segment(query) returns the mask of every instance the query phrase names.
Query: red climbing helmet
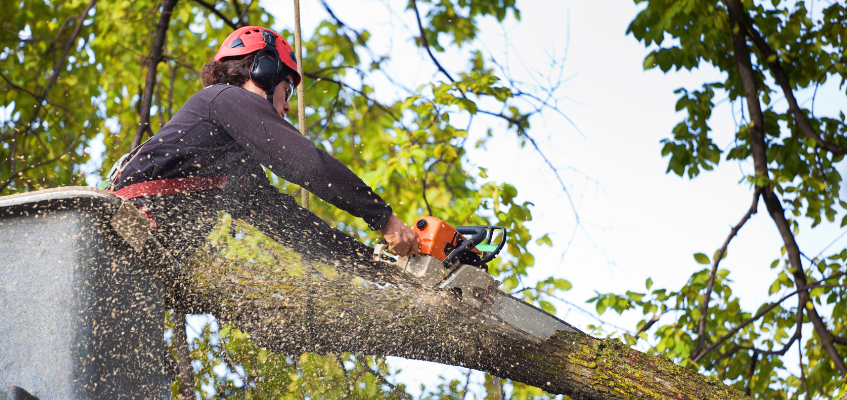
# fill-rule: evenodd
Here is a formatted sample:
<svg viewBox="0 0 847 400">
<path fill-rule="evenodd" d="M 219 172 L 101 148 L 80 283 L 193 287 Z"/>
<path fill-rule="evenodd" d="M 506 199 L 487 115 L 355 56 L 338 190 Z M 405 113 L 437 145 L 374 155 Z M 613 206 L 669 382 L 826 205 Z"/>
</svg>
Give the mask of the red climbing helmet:
<svg viewBox="0 0 847 400">
<path fill-rule="evenodd" d="M 246 26 L 238 29 L 231 33 L 222 44 L 214 58 L 214 61 L 220 61 L 225 58 L 244 55 L 259 51 L 251 69 L 251 78 L 258 83 L 263 79 L 263 75 L 272 75 L 264 80 L 275 87 L 278 82 L 272 83 L 274 73 L 280 73 L 279 68 L 275 71 L 268 71 L 268 67 L 263 69 L 261 63 L 269 58 L 267 56 L 273 55 L 289 69 L 293 86 L 297 87 L 301 81 L 301 77 L 298 72 L 296 56 L 290 45 L 279 35 L 270 29 L 254 26 Z"/>
</svg>

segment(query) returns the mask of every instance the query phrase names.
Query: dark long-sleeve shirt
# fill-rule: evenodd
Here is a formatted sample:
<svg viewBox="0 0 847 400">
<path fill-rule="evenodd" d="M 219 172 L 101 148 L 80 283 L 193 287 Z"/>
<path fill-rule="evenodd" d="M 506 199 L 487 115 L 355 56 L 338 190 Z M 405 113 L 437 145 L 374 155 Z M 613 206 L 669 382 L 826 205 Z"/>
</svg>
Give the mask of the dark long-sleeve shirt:
<svg viewBox="0 0 847 400">
<path fill-rule="evenodd" d="M 281 117 L 270 103 L 263 97 L 239 87 L 226 85 L 213 85 L 193 95 L 176 114 L 139 152 L 125 167 L 116 186 L 116 190 L 137 183 L 165 179 L 190 177 L 237 176 L 258 180 L 268 185 L 263 165 L 282 178 L 305 188 L 319 197 L 354 216 L 364 219 L 371 229 L 377 230 L 383 227 L 393 213 L 391 207 L 347 167 L 326 152 L 315 147 L 314 143 L 300 134 L 293 126 Z"/>
</svg>

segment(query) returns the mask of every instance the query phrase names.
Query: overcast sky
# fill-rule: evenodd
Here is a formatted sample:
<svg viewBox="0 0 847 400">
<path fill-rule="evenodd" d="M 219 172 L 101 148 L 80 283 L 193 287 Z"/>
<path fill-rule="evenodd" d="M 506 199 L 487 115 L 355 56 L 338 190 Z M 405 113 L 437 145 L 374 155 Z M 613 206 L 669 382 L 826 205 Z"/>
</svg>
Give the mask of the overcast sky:
<svg viewBox="0 0 847 400">
<path fill-rule="evenodd" d="M 491 20 L 480 23 L 480 43 L 472 47 L 508 66 L 516 79 L 524 81 L 554 79 L 545 73 L 551 59 L 566 56 L 559 108 L 572 122 L 550 110 L 533 120 L 532 134 L 559 170 L 574 201 L 583 228 L 575 229 L 575 218 L 568 201 L 549 168 L 531 148 L 518 149 L 515 135 L 496 119 L 478 121 L 472 135 L 480 135 L 485 127 L 494 128 L 495 136 L 484 150 L 471 150 L 469 163 L 488 169 L 492 180 L 513 183 L 519 190 L 519 199 L 535 203 L 533 234 L 551 233 L 554 248 L 533 248 L 537 265 L 532 276 L 542 278 L 552 275 L 570 280 L 575 285 L 565 298 L 590 310 L 584 301 L 598 292 L 644 291 L 644 281 L 652 276 L 655 288 L 679 289 L 693 272 L 705 267 L 693 261 L 693 253 L 702 252 L 711 256 L 723 242 L 730 229 L 750 207 L 753 191 L 739 180 L 753 169 L 751 163 L 724 162 L 713 172 L 707 172 L 692 181 L 665 173 L 668 159 L 660 157 L 660 142 L 685 115 L 675 112 L 675 88 L 698 89 L 706 82 L 722 81 L 726 78 L 713 68 L 665 74 L 656 69 L 644 72 L 641 65 L 648 50 L 625 31 L 639 9 L 630 1 L 526 0 L 518 2 L 523 20 L 506 19 L 505 30 Z M 378 52 L 391 48 L 392 61 L 384 66 L 387 74 L 411 88 L 433 80 L 443 80 L 422 50 L 413 46 L 414 15 L 403 8 L 405 1 L 395 1 L 392 13 L 382 1 L 327 0 L 340 19 L 357 30 L 366 29 L 371 33 L 371 47 Z M 742 298 L 741 304 L 749 312 L 768 299 L 767 290 L 778 270 L 769 270 L 770 263 L 780 255 L 781 240 L 762 203 L 759 214 L 750 220 L 730 246 L 728 257 L 720 266 L 730 270 L 734 293 Z M 740 105 L 728 102 L 725 95 L 719 95 L 711 123 L 716 144 L 724 150 L 730 149 L 736 122 L 740 120 Z M 801 220 L 800 247 L 806 255 L 814 256 L 841 234 L 838 224 L 824 224 L 811 232 L 806 221 Z M 844 95 L 834 83 L 818 89 L 815 115 L 834 115 L 845 106 Z M 401 377 L 405 383 L 430 382 L 442 368 L 424 363 L 394 361 L 406 371 Z M 300 0 L 304 32 L 312 32 L 319 21 L 328 17 L 318 0 Z M 276 29 L 293 28 L 291 0 L 261 1 L 276 17 Z M 466 48 L 438 56 L 450 71 L 458 72 L 467 67 Z M 559 303 L 559 316 L 582 328 L 596 320 Z M 634 331 L 638 314 L 621 317 L 607 313 L 601 318 Z M 374 74 L 369 82 L 379 88 L 388 86 L 381 74 Z M 808 108 L 813 93 L 797 93 L 798 100 Z M 386 100 L 397 94 L 387 90 L 377 91 L 377 95 Z M 847 242 L 847 237 L 829 249 L 841 249 Z M 779 97 L 777 108 L 785 106 L 784 100 Z"/>
</svg>

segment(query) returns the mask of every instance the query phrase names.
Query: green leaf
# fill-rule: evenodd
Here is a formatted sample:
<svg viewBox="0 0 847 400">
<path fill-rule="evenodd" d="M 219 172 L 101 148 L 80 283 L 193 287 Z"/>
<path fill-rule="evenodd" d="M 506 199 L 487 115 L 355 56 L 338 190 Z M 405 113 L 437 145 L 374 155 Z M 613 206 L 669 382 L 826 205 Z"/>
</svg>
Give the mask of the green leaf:
<svg viewBox="0 0 847 400">
<path fill-rule="evenodd" d="M 649 277 L 646 281 L 645 285 L 647 290 L 651 289 L 651 288 L 653 284 L 653 280 L 650 278 Z"/>
<path fill-rule="evenodd" d="M 706 264 L 706 265 L 710 264 L 710 260 L 709 259 L 705 254 L 701 253 L 698 253 L 694 254 L 695 261 L 701 264 Z"/>
<path fill-rule="evenodd" d="M 556 311 L 555 307 L 549 302 L 547 301 L 543 301 L 543 300 L 539 302 L 540 307 L 544 310 L 544 311 L 549 313 L 555 315 Z"/>
<path fill-rule="evenodd" d="M 655 53 L 652 53 L 646 57 L 643 62 L 643 68 L 644 70 L 648 70 L 656 67 L 656 60 Z"/>
<path fill-rule="evenodd" d="M 572 284 L 568 281 L 564 279 L 555 279 L 554 282 L 555 287 L 560 290 L 564 291 L 568 291 L 572 289 Z"/>
</svg>

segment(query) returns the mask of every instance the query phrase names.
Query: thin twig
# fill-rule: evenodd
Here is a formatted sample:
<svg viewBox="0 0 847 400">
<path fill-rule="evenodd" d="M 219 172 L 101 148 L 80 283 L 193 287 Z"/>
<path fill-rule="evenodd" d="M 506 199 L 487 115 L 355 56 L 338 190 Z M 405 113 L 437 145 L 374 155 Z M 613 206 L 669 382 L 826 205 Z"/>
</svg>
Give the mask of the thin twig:
<svg viewBox="0 0 847 400">
<path fill-rule="evenodd" d="M 387 386 L 396 394 L 401 398 L 407 400 L 412 400 L 411 396 L 406 393 L 402 391 L 393 384 L 388 381 L 379 371 L 371 368 L 367 365 L 367 361 L 365 357 L 359 355 L 356 359 L 365 359 L 362 363 L 366 371 L 373 375 L 385 385 Z"/>
<path fill-rule="evenodd" d="M 40 163 L 28 166 L 19 171 L 15 171 L 0 187 L 0 193 L 13 182 L 15 178 L 30 170 L 55 162 L 74 149 L 75 145 L 82 135 L 81 132 L 68 147 L 60 154 L 53 158 Z"/>
<path fill-rule="evenodd" d="M 465 383 L 462 396 L 462 400 L 465 400 L 469 391 L 468 388 L 469 387 L 472 370 L 469 367 L 467 371 Z"/>
<path fill-rule="evenodd" d="M 638 330 L 635 334 L 636 340 L 642 332 L 646 332 L 648 330 L 657 322 L 658 322 L 665 312 L 663 310 L 662 312 L 658 314 L 654 314 L 652 318 L 640 328 Z"/>
<path fill-rule="evenodd" d="M 834 278 L 836 274 L 834 275 L 820 280 L 799 288 L 784 296 L 760 311 L 757 314 L 738 325 L 703 351 L 692 358 L 693 361 L 698 362 L 707 354 L 715 350 L 726 340 L 749 324 L 754 322 L 760 318 L 787 299 L 801 292 L 818 287 L 830 287 L 843 286 L 841 285 L 836 285 L 820 284 L 825 281 Z M 843 273 L 838 274 L 843 275 Z"/>
<path fill-rule="evenodd" d="M 453 78 L 439 62 L 436 58 L 432 52 L 428 43 L 422 23 L 416 0 L 412 0 L 411 3 L 413 9 L 417 20 L 417 24 L 420 31 L 420 36 L 422 44 L 432 60 L 440 71 L 453 83 L 457 82 Z"/>
<path fill-rule="evenodd" d="M 186 331 L 187 327 L 186 318 L 187 314 L 184 308 L 179 303 L 175 308 L 173 313 L 174 323 L 173 344 L 177 354 L 177 362 L 179 366 L 179 377 L 181 382 L 180 391 L 180 395 L 183 400 L 195 399 L 195 384 L 193 376 L 193 369 L 191 365 L 191 358 L 190 351 L 188 347 L 187 335 Z"/>
<path fill-rule="evenodd" d="M 776 82 L 780 86 L 792 112 L 796 124 L 807 138 L 815 140 L 822 147 L 835 155 L 841 155 L 847 153 L 847 148 L 827 141 L 816 132 L 800 108 L 794 95 L 786 74 L 783 69 L 778 57 L 756 28 L 746 11 L 741 14 L 740 22 L 742 23 L 747 35 L 762 54 L 763 58 L 767 63 Z"/>
<path fill-rule="evenodd" d="M 801 381 L 804 391 L 806 395 L 806 400 L 812 400 L 811 394 L 808 388 L 806 380 L 802 358 L 803 357 L 802 350 L 802 345 L 798 347 L 798 356 L 799 356 L 798 360 L 799 364 Z"/>
<path fill-rule="evenodd" d="M 336 359 L 340 365 L 344 373 L 347 391 L 344 399 L 349 399 L 352 393 L 352 384 L 350 378 L 349 372 L 346 368 L 340 354 L 336 354 Z"/>
<path fill-rule="evenodd" d="M 730 243 L 751 216 L 757 213 L 757 207 L 761 191 L 760 187 L 756 187 L 754 191 L 753 200 L 752 204 L 747 212 L 736 226 L 732 228 L 722 247 L 718 251 L 714 257 L 713 263 L 701 308 L 701 315 L 699 323 L 698 338 L 698 342 L 697 347 L 693 353 L 697 354 L 702 350 L 705 345 L 706 331 L 706 324 L 710 299 L 714 284 L 719 264 L 724 255 Z"/>
<path fill-rule="evenodd" d="M 206 2 L 202 0 L 194 0 L 195 2 L 211 11 L 221 19 L 225 23 L 233 29 L 238 29 L 238 25 L 234 23 L 218 10 L 216 9 L 215 5 Z"/>
<path fill-rule="evenodd" d="M 250 382 L 248 378 L 240 373 L 236 368 L 235 363 L 230 354 L 226 345 L 226 338 L 220 337 L 221 348 L 221 352 L 223 356 L 225 362 L 228 368 L 235 373 L 241 378 L 243 383 L 242 389 L 246 396 L 246 393 L 250 387 L 248 383 Z"/>
<path fill-rule="evenodd" d="M 752 357 L 745 387 L 745 391 L 747 396 L 751 396 L 751 384 L 757 362 L 759 357 L 759 353 L 757 350 L 753 350 L 754 353 Z"/>
</svg>

